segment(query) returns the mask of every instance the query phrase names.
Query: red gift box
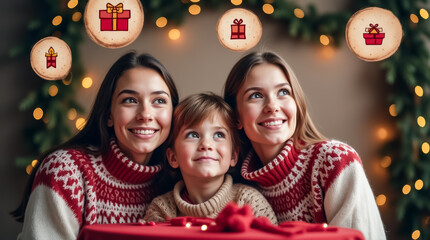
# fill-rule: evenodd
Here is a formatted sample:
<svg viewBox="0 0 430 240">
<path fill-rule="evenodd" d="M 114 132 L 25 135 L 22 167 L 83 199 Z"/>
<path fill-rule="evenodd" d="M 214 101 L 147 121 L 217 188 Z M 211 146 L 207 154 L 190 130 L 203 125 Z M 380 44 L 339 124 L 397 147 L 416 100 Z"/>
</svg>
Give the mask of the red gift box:
<svg viewBox="0 0 430 240">
<path fill-rule="evenodd" d="M 100 10 L 99 13 L 99 17 L 101 20 L 101 31 L 128 31 L 128 20 L 130 17 L 130 10 L 123 10 L 123 4 L 121 3 L 115 6 L 107 2 L 106 6 L 107 10 Z"/>
<path fill-rule="evenodd" d="M 55 51 L 51 46 L 48 51 L 48 53 L 45 53 L 45 55 L 47 62 L 47 68 L 52 67 L 56 68 L 56 61 L 57 53 L 55 53 Z"/>
<path fill-rule="evenodd" d="M 378 24 L 372 25 L 374 24 L 369 24 L 370 28 L 366 28 L 365 30 L 369 33 L 363 33 L 363 36 L 365 40 L 366 45 L 382 45 L 383 40 L 385 37 L 385 33 L 381 33 L 382 29 L 383 28 L 378 28 Z"/>
<path fill-rule="evenodd" d="M 243 20 L 241 18 L 240 20 L 236 19 L 232 22 L 235 23 L 231 25 L 231 39 L 246 39 L 245 30 L 245 24 L 241 24 L 243 23 Z"/>
</svg>

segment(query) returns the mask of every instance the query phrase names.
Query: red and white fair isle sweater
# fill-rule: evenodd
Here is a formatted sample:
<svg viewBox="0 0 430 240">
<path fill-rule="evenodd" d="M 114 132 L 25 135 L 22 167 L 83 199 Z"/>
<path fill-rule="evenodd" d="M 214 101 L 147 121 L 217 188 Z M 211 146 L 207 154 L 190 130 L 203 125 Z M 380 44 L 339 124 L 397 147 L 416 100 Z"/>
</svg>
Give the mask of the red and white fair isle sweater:
<svg viewBox="0 0 430 240">
<path fill-rule="evenodd" d="M 27 206 L 22 233 L 18 237 L 18 239 L 76 239 L 81 228 L 85 225 L 93 224 L 126 223 L 136 222 L 145 215 L 146 209 L 156 194 L 153 183 L 154 176 L 161 170 L 161 165 L 145 166 L 137 164 L 126 157 L 121 151 L 115 141 L 111 141 L 111 151 L 106 157 L 89 155 L 82 151 L 74 149 L 60 150 L 54 152 L 47 157 L 39 168 L 34 181 L 31 195 Z"/>
<path fill-rule="evenodd" d="M 352 228 L 360 230 L 368 240 L 379 239 L 385 239 L 385 233 L 378 209 L 370 186 L 364 172 L 360 158 L 354 149 L 344 143 L 334 140 L 321 142 L 310 146 L 302 150 L 295 148 L 292 140 L 289 140 L 276 158 L 258 170 L 255 163 L 260 161 L 252 150 L 245 159 L 240 172 L 244 178 L 256 182 L 260 189 L 271 205 L 280 223 L 286 221 L 304 221 L 314 223 L 321 223 L 326 222 L 331 225 Z"/>
</svg>

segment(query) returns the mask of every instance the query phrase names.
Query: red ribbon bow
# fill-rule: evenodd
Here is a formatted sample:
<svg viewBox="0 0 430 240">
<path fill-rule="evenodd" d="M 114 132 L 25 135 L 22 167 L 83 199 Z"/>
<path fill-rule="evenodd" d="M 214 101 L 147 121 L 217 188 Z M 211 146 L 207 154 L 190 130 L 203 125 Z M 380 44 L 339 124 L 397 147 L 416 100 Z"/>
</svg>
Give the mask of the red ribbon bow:
<svg viewBox="0 0 430 240">
<path fill-rule="evenodd" d="M 235 19 L 233 22 L 234 24 L 239 25 L 243 23 L 243 20 L 241 19 L 237 20 L 239 19 Z"/>
<path fill-rule="evenodd" d="M 381 33 L 379 32 L 382 31 L 382 28 L 378 28 L 378 24 L 372 25 L 374 24 L 369 24 L 370 28 L 366 28 L 366 32 L 367 30 L 370 34 L 374 29 L 377 33 Z"/>
</svg>

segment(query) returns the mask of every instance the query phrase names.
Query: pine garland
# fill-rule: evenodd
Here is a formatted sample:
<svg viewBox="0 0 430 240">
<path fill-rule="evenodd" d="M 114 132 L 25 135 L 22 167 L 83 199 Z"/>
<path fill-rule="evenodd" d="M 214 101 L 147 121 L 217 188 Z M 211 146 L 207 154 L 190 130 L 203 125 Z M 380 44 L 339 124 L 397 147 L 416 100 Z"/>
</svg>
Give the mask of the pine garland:
<svg viewBox="0 0 430 240">
<path fill-rule="evenodd" d="M 316 8 L 311 5 L 306 8 L 304 18 L 299 18 L 294 15 L 294 10 L 300 7 L 293 1 L 249 0 L 243 2 L 240 7 L 248 8 L 259 15 L 282 24 L 282 29 L 288 29 L 287 34 L 298 39 L 319 43 L 319 37 L 323 34 L 331 37 L 332 44 L 337 45 L 343 42 L 346 23 L 354 12 L 364 7 L 375 6 L 390 9 L 399 19 L 405 33 L 399 49 L 393 56 L 381 62 L 381 67 L 386 73 L 386 80 L 391 86 L 387 107 L 393 104 L 396 113 L 393 118 L 397 125 L 397 136 L 395 140 L 386 144 L 381 151 L 381 157 L 388 156 L 393 160 L 389 168 L 392 184 L 397 193 L 395 200 L 398 218 L 401 222 L 400 232 L 409 236 L 419 230 L 421 239 L 430 239 L 430 161 L 428 151 L 428 145 L 430 133 L 430 123 L 425 123 L 422 127 L 416 122 L 419 116 L 430 122 L 430 73 L 429 63 L 430 53 L 426 44 L 430 37 L 430 29 L 426 21 L 420 17 L 418 23 L 411 23 L 410 14 L 419 15 L 420 9 L 428 0 L 366 0 L 347 10 L 329 14 L 318 14 Z M 31 111 L 38 107 L 43 108 L 44 116 L 41 121 L 34 121 L 24 130 L 24 138 L 29 141 L 29 149 L 35 156 L 18 158 L 16 162 L 18 166 L 25 167 L 40 153 L 70 137 L 72 133 L 67 116 L 70 109 L 76 109 L 78 113 L 84 113 L 83 108 L 75 102 L 75 91 L 85 71 L 80 60 L 78 46 L 82 40 L 83 18 L 73 22 L 72 17 L 77 11 L 83 14 L 87 0 L 80 0 L 75 8 L 67 8 L 68 0 L 40 0 L 32 6 L 39 15 L 29 22 L 27 36 L 24 42 L 10 51 L 10 57 L 29 56 L 32 46 L 41 39 L 51 35 L 58 36 L 71 47 L 73 58 L 71 76 L 66 80 L 53 82 L 39 79 L 40 87 L 30 92 L 22 101 L 19 107 L 21 111 Z M 189 6 L 194 3 L 184 0 L 180 1 L 162 0 L 141 0 L 147 21 L 153 23 L 160 16 L 166 17 L 171 25 L 179 25 L 187 18 Z M 217 0 L 203 0 L 197 3 L 203 8 L 237 7 L 230 3 Z M 275 10 L 272 15 L 264 15 L 261 10 L 264 3 L 271 4 Z M 54 97 L 50 96 L 48 90 L 51 85 L 56 85 L 60 91 Z M 62 23 L 56 27 L 51 24 L 53 18 L 58 15 L 62 16 Z M 407 195 L 400 191 L 408 183 L 412 190 Z M 420 178 L 425 184 L 419 191 L 415 185 Z M 420 95 L 420 86 L 424 94 Z"/>
</svg>

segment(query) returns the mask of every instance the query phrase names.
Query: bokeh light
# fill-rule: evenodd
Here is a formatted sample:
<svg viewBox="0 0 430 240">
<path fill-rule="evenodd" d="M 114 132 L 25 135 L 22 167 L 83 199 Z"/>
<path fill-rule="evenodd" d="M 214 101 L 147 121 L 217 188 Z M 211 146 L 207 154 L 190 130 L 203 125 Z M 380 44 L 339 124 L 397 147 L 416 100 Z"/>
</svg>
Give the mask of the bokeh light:
<svg viewBox="0 0 430 240">
<path fill-rule="evenodd" d="M 55 17 L 54 17 L 52 21 L 52 23 L 55 27 L 56 26 L 60 25 L 62 21 L 62 17 L 59 15 Z"/>
<path fill-rule="evenodd" d="M 168 35 L 171 40 L 175 40 L 179 39 L 181 34 L 179 30 L 177 29 L 171 29 L 168 34 Z"/>
<path fill-rule="evenodd" d="M 92 86 L 93 82 L 92 78 L 88 77 L 85 77 L 82 81 L 82 86 L 85 88 L 90 88 Z"/>
<path fill-rule="evenodd" d="M 410 20 L 414 23 L 418 23 L 419 21 L 418 16 L 414 14 L 410 14 Z"/>
<path fill-rule="evenodd" d="M 75 123 L 75 125 L 76 129 L 81 130 L 82 130 L 86 123 L 86 120 L 83 118 L 78 118 Z"/>
<path fill-rule="evenodd" d="M 262 8 L 264 13 L 268 14 L 272 14 L 274 12 L 274 8 L 271 4 L 267 3 L 265 4 L 264 4 Z"/>
<path fill-rule="evenodd" d="M 232 4 L 237 6 L 242 4 L 242 0 L 231 0 L 231 2 Z"/>
<path fill-rule="evenodd" d="M 77 113 L 76 109 L 72 108 L 70 110 L 69 108 L 67 115 L 68 119 L 74 121 L 72 120 L 76 119 L 77 115 Z"/>
<path fill-rule="evenodd" d="M 324 35 L 321 35 L 320 37 L 320 41 L 322 45 L 326 46 L 329 45 L 330 41 L 328 36 Z"/>
<path fill-rule="evenodd" d="M 189 13 L 192 15 L 198 15 L 201 11 L 201 7 L 199 5 L 195 4 L 191 5 L 188 9 Z"/>
<path fill-rule="evenodd" d="M 58 91 L 58 87 L 55 85 L 51 85 L 48 90 L 49 95 L 53 97 L 57 95 Z"/>
<path fill-rule="evenodd" d="M 166 26 L 168 21 L 167 20 L 165 17 L 159 17 L 156 21 L 156 25 L 157 27 L 162 28 Z"/>
<path fill-rule="evenodd" d="M 386 202 L 386 196 L 383 194 L 381 194 L 376 197 L 376 202 L 378 206 L 381 206 L 385 204 Z"/>
<path fill-rule="evenodd" d="M 411 186 L 409 184 L 405 184 L 407 185 L 404 185 L 402 189 L 402 193 L 406 195 L 410 193 L 411 189 Z"/>
<path fill-rule="evenodd" d="M 305 15 L 303 10 L 298 8 L 297 8 L 295 9 L 294 10 L 294 14 L 297 18 L 301 18 L 300 19 L 304 17 L 304 15 Z"/>
<path fill-rule="evenodd" d="M 82 16 L 81 12 L 75 12 L 72 16 L 72 21 L 77 22 L 82 18 Z"/>
<path fill-rule="evenodd" d="M 36 109 L 35 108 L 33 112 L 33 116 L 36 120 L 40 120 L 43 116 L 43 114 L 44 114 L 42 109 L 41 108 L 37 108 Z"/>
<path fill-rule="evenodd" d="M 390 115 L 394 117 L 397 116 L 397 113 L 395 104 L 391 104 L 389 108 L 389 111 Z"/>
</svg>

